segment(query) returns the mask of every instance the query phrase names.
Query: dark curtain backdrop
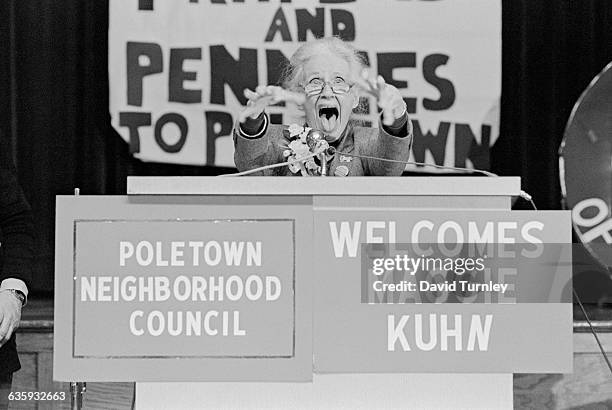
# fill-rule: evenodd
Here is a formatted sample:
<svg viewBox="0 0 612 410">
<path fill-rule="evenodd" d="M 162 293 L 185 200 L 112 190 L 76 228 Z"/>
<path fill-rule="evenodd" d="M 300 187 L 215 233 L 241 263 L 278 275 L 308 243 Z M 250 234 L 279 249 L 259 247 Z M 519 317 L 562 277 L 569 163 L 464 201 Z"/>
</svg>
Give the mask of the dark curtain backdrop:
<svg viewBox="0 0 612 410">
<path fill-rule="evenodd" d="M 54 218 L 55 194 L 72 194 L 75 187 L 79 187 L 82 194 L 124 194 L 126 175 L 214 175 L 227 169 L 143 163 L 130 157 L 127 146 L 111 128 L 108 110 L 107 39 L 108 19 L 107 1 L 59 0 L 1 0 L 0 9 L 0 132 L 3 136 L 0 148 L 14 151 L 21 182 L 34 211 L 38 229 L 34 291 L 45 293 L 53 290 Z M 540 209 L 560 209 L 560 203 L 557 152 L 570 111 L 577 99 L 592 79 L 612 58 L 612 3 L 608 0 L 504 0 L 502 8 L 502 74 L 501 135 L 492 151 L 492 170 L 501 175 L 522 176 L 524 189 L 532 194 Z"/>
</svg>

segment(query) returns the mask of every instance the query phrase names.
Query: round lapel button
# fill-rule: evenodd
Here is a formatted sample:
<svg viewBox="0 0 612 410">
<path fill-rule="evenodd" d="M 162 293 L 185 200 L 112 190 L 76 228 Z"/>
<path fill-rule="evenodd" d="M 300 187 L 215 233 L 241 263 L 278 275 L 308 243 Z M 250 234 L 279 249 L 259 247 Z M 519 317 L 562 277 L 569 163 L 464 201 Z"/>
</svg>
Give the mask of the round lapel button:
<svg viewBox="0 0 612 410">
<path fill-rule="evenodd" d="M 340 165 L 335 169 L 334 174 L 336 176 L 342 177 L 346 177 L 349 173 L 349 168 L 343 165 Z"/>
</svg>

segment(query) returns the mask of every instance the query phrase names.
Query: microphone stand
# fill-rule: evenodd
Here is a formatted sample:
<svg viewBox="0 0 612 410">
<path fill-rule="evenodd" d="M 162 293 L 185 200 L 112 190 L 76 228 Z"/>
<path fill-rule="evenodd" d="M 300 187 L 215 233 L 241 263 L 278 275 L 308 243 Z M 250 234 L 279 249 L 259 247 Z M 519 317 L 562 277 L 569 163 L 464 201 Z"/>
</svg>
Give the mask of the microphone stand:
<svg viewBox="0 0 612 410">
<path fill-rule="evenodd" d="M 318 151 L 317 157 L 319 158 L 321 165 L 321 176 L 327 176 L 328 172 L 327 156 L 327 152 L 329 145 L 326 140 L 324 135 L 321 131 L 313 129 L 309 133 L 306 138 L 306 142 L 312 152 L 315 153 Z"/>
<path fill-rule="evenodd" d="M 327 176 L 327 167 L 328 169 L 327 161 L 327 157 L 326 150 L 323 151 L 323 152 L 319 154 L 319 158 L 321 163 L 321 176 L 323 177 Z"/>
</svg>

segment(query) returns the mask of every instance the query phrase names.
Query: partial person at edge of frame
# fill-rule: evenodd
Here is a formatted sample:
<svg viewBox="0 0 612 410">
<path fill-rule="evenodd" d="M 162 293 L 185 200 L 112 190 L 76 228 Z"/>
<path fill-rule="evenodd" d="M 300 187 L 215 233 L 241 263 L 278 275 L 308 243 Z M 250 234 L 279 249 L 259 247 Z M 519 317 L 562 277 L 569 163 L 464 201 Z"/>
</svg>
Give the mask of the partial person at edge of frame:
<svg viewBox="0 0 612 410">
<path fill-rule="evenodd" d="M 26 304 L 28 292 L 26 283 L 31 276 L 31 268 L 33 256 L 34 231 L 33 220 L 31 210 L 17 181 L 16 170 L 9 152 L 5 149 L 0 149 L 0 410 L 8 408 L 9 401 L 8 397 L 11 391 L 13 373 L 21 368 L 17 353 L 15 332 L 19 325 L 22 307 Z"/>
</svg>

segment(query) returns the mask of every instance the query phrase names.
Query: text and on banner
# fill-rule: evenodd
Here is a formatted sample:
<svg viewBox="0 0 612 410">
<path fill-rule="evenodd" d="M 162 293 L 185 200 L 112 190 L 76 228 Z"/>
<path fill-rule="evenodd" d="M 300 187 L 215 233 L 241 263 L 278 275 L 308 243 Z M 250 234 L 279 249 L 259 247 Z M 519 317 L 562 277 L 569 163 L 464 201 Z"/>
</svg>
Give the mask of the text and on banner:
<svg viewBox="0 0 612 410">
<path fill-rule="evenodd" d="M 110 110 L 113 126 L 129 145 L 132 155 L 144 161 L 199 165 L 234 166 L 231 131 L 238 112 L 246 102 L 242 90 L 255 88 L 259 84 L 277 84 L 282 75 L 284 64 L 301 43 L 317 37 L 335 35 L 349 41 L 363 53 L 372 69 L 400 90 L 407 105 L 415 135 L 411 160 L 451 166 L 489 168 L 489 149 L 499 135 L 499 102 L 501 86 L 501 2 L 488 0 L 383 0 L 226 1 L 110 0 L 109 5 L 109 70 Z M 294 107 L 274 106 L 269 109 L 273 122 L 289 124 L 300 118 Z M 373 98 L 363 98 L 365 111 L 357 116 L 369 125 L 378 126 L 377 106 Z"/>
</svg>

